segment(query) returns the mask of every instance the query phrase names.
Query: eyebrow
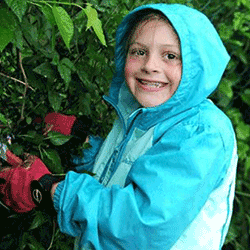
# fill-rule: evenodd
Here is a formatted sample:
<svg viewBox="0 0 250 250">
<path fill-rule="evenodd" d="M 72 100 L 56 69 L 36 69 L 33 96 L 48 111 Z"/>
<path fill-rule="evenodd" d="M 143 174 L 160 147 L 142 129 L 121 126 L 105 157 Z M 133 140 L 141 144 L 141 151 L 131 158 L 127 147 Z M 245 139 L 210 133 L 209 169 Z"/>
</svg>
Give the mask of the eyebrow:
<svg viewBox="0 0 250 250">
<path fill-rule="evenodd" d="M 170 44 L 163 44 L 160 46 L 165 47 L 174 47 L 179 49 L 180 47 L 178 43 L 178 45 Z M 144 44 L 139 42 L 133 42 L 128 45 L 131 46 L 135 44 L 137 44 L 143 47 L 147 47 L 148 46 Z"/>
</svg>

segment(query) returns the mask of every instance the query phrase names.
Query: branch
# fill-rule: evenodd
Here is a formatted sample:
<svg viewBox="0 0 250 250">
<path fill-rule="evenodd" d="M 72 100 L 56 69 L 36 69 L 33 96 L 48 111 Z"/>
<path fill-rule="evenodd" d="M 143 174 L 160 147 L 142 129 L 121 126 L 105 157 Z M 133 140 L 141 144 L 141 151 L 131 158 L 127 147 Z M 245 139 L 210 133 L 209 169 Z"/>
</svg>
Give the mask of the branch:
<svg viewBox="0 0 250 250">
<path fill-rule="evenodd" d="M 75 6 L 82 9 L 83 11 L 84 9 L 84 8 L 78 4 L 74 3 L 64 2 L 51 1 L 45 0 L 47 1 L 42 0 L 38 1 L 40 0 L 36 1 L 29 1 L 27 2 L 32 4 L 39 3 L 43 3 L 48 5 L 49 3 L 56 4 Z M 85 4 L 86 6 L 86 3 Z"/>
<path fill-rule="evenodd" d="M 26 85 L 26 83 L 13 77 L 3 74 L 5 73 L 0 72 L 0 76 L 1 74 L 2 76 L 10 79 L 16 82 L 18 82 L 24 85 Z M 27 87 L 29 88 L 33 91 L 36 91 L 30 86 Z"/>
<path fill-rule="evenodd" d="M 250 198 L 250 194 L 238 191 L 236 191 L 236 194 Z"/>
<path fill-rule="evenodd" d="M 24 115 L 25 103 L 27 90 L 29 85 L 28 84 L 27 77 L 24 70 L 22 63 L 22 55 L 20 51 L 19 53 L 19 62 L 22 73 L 24 78 L 25 84 L 25 89 L 23 95 L 23 103 L 21 113 L 21 120 L 25 119 L 24 118 Z"/>
</svg>

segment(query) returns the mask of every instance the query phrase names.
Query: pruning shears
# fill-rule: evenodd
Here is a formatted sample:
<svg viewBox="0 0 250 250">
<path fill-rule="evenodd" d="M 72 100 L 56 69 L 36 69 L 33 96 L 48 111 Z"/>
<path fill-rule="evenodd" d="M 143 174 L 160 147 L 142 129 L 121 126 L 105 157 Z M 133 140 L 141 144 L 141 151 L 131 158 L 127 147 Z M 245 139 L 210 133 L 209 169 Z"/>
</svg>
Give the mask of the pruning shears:
<svg viewBox="0 0 250 250">
<path fill-rule="evenodd" d="M 22 159 L 17 156 L 9 150 L 6 144 L 2 143 L 0 143 L 0 158 L 5 162 L 12 167 L 16 167 L 22 164 L 23 163 Z M 6 206 L 4 204 L 0 198 L 0 214 L 8 217 L 11 213 L 10 209 Z M 11 137 L 8 137 L 8 143 L 11 144 Z"/>
<path fill-rule="evenodd" d="M 22 159 L 17 156 L 9 150 L 6 144 L 0 143 L 0 158 L 9 164 L 14 167 L 21 165 L 23 163 Z"/>
</svg>

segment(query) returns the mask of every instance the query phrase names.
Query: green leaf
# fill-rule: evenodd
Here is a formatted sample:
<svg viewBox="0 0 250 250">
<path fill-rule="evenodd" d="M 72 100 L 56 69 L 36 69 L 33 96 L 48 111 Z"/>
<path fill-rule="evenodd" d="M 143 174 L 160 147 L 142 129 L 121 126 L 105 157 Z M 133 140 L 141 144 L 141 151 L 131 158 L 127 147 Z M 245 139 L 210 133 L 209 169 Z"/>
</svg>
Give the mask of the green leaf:
<svg viewBox="0 0 250 250">
<path fill-rule="evenodd" d="M 86 15 L 84 11 L 79 11 L 81 12 L 77 13 L 74 19 L 74 23 L 76 28 L 77 28 L 78 32 L 81 33 L 83 28 L 86 26 L 87 21 L 86 19 Z"/>
<path fill-rule="evenodd" d="M 29 124 L 33 123 L 32 122 L 32 118 L 31 117 L 27 117 L 26 119 L 26 123 Z"/>
<path fill-rule="evenodd" d="M 248 89 L 250 88 L 246 89 L 245 88 L 244 93 L 241 94 L 241 97 L 244 102 L 250 106 L 250 89 Z"/>
<path fill-rule="evenodd" d="M 36 214 L 36 215 L 30 226 L 29 230 L 32 230 L 37 228 L 43 224 L 48 220 L 46 219 L 41 211 L 37 211 Z"/>
<path fill-rule="evenodd" d="M 74 64 L 67 58 L 63 58 L 65 59 L 61 60 L 58 66 L 58 71 L 59 71 L 61 76 L 65 82 L 66 84 L 66 89 L 68 89 L 70 81 L 71 81 L 71 71 L 75 71 L 75 69 Z"/>
<path fill-rule="evenodd" d="M 233 97 L 233 92 L 232 85 L 233 87 L 233 82 L 227 79 L 223 79 L 218 88 L 218 92 L 217 90 L 218 96 L 218 101 L 217 105 L 224 108 L 228 106 L 228 105 L 231 101 Z"/>
<path fill-rule="evenodd" d="M 50 131 L 48 134 L 48 137 L 53 145 L 58 146 L 62 145 L 67 142 L 73 137 L 71 136 L 67 136 L 60 133 L 54 131 Z"/>
<path fill-rule="evenodd" d="M 106 46 L 106 41 L 103 33 L 102 24 L 99 18 L 98 17 L 97 11 L 93 8 L 92 8 L 90 4 L 87 4 L 87 6 L 84 10 L 87 16 L 88 20 L 87 26 L 86 30 L 87 30 L 91 27 L 92 27 L 97 36 L 101 42 L 102 44 Z"/>
<path fill-rule="evenodd" d="M 219 31 L 220 37 L 224 40 L 228 40 L 233 36 L 234 32 L 234 31 L 231 26 L 224 24 L 226 23 L 221 23 L 219 26 Z"/>
<path fill-rule="evenodd" d="M 250 136 L 250 126 L 247 124 L 246 124 L 242 121 L 238 123 L 236 127 L 236 131 L 237 137 L 238 139 L 245 140 L 249 138 Z"/>
<path fill-rule="evenodd" d="M 231 222 L 228 233 L 225 240 L 225 245 L 229 243 L 234 241 L 238 235 L 237 229 L 234 227 L 233 228 L 233 224 Z"/>
<path fill-rule="evenodd" d="M 243 51 L 244 50 L 240 48 L 237 50 L 237 54 L 238 56 L 245 65 L 248 65 L 248 57 L 247 59 L 248 55 Z"/>
<path fill-rule="evenodd" d="M 79 77 L 83 83 L 88 89 L 90 91 L 94 91 L 95 87 L 93 83 L 92 83 L 90 79 L 91 77 L 90 73 L 85 71 L 81 65 L 79 63 L 77 66 L 77 73 Z"/>
<path fill-rule="evenodd" d="M 43 159 L 42 159 L 44 162 L 47 167 L 48 165 L 48 167 L 52 173 L 58 174 L 62 174 L 64 172 L 63 168 L 61 164 L 61 160 L 59 155 L 56 150 L 50 149 L 46 150 L 44 150 Z"/>
<path fill-rule="evenodd" d="M 24 137 L 25 140 L 35 144 L 35 145 L 39 145 L 42 144 L 43 140 L 44 140 L 44 136 L 40 134 L 39 134 L 34 130 L 29 130 L 27 133 L 27 134 L 21 136 Z"/>
<path fill-rule="evenodd" d="M 55 112 L 58 112 L 60 109 L 63 98 L 60 94 L 60 93 L 52 91 L 49 91 L 48 94 L 48 98 L 51 105 Z"/>
<path fill-rule="evenodd" d="M 13 30 L 7 29 L 0 27 L 0 32 L 1 36 L 0 43 L 0 51 L 2 52 L 9 43 L 13 39 L 14 35 L 14 34 Z"/>
<path fill-rule="evenodd" d="M 5 1 L 7 4 L 16 15 L 21 23 L 22 19 L 22 18 L 26 11 L 27 7 L 28 0 L 5 0 Z"/>
<path fill-rule="evenodd" d="M 88 93 L 84 93 L 80 95 L 79 100 L 79 111 L 83 112 L 84 114 L 89 115 L 91 114 L 91 95 Z"/>
<path fill-rule="evenodd" d="M 10 144 L 12 145 L 8 146 L 11 151 L 16 155 L 19 156 L 23 155 L 24 151 L 24 146 L 21 145 L 17 143 L 13 143 L 15 144 Z"/>
<path fill-rule="evenodd" d="M 21 50 L 23 50 L 23 38 L 22 31 L 18 29 L 14 32 L 14 39 L 13 44 L 14 42 L 15 46 Z"/>
<path fill-rule="evenodd" d="M 61 7 L 59 7 L 53 6 L 52 10 L 58 27 L 64 41 L 68 49 L 70 49 L 70 42 L 73 36 L 74 31 L 74 27 L 73 22 L 67 12 Z"/>
<path fill-rule="evenodd" d="M 249 0 L 241 0 L 242 4 L 245 5 L 250 11 L 250 4 Z"/>
<path fill-rule="evenodd" d="M 244 177 L 247 178 L 248 176 L 248 175 L 250 168 L 250 157 L 249 155 L 246 159 L 244 166 Z"/>
<path fill-rule="evenodd" d="M 9 124 L 8 123 L 8 122 L 5 116 L 1 113 L 0 114 L 0 121 L 5 125 Z"/>
<path fill-rule="evenodd" d="M 233 83 L 230 81 L 226 79 L 222 80 L 222 81 L 219 86 L 219 90 L 222 94 L 226 96 L 230 99 L 233 97 L 233 92 L 232 87 Z"/>
<path fill-rule="evenodd" d="M 71 71 L 67 66 L 60 62 L 58 66 L 58 70 L 63 80 L 65 81 L 66 85 L 66 89 L 68 89 L 69 84 L 71 80 Z"/>
<path fill-rule="evenodd" d="M 12 30 L 12 31 L 15 30 L 16 24 L 15 16 L 7 9 L 6 8 L 2 8 L 1 10 L 0 8 L 0 27 L 5 29 Z"/>
<path fill-rule="evenodd" d="M 235 12 L 234 15 L 233 24 L 234 30 L 238 30 L 240 29 L 243 22 L 243 16 L 244 14 L 239 12 Z"/>
<path fill-rule="evenodd" d="M 52 11 L 52 7 L 51 9 L 48 5 L 43 5 L 42 7 L 42 11 L 44 15 L 49 22 L 52 26 L 56 25 L 56 21 Z"/>
<path fill-rule="evenodd" d="M 60 56 L 55 50 L 54 53 L 52 57 L 53 58 L 51 62 L 52 65 L 57 65 L 61 62 L 59 62 L 60 58 Z"/>
<path fill-rule="evenodd" d="M 237 125 L 241 120 L 242 122 L 243 118 L 241 112 L 240 113 L 239 109 L 235 108 L 230 108 L 232 109 L 227 110 L 227 112 L 226 112 L 229 117 L 232 121 L 234 125 Z"/>
<path fill-rule="evenodd" d="M 41 243 L 37 241 L 37 240 L 33 235 L 29 234 L 27 237 L 27 241 L 28 241 L 27 245 L 29 246 L 29 249 L 34 250 L 46 250 Z"/>
<path fill-rule="evenodd" d="M 67 58 L 63 58 L 61 62 L 61 63 L 65 65 L 73 71 L 75 71 L 76 70 L 74 64 L 70 61 L 71 60 Z"/>
<path fill-rule="evenodd" d="M 49 62 L 45 62 L 43 63 L 34 69 L 33 71 L 45 77 L 46 78 L 53 79 L 55 75 L 55 73 L 51 66 Z"/>
</svg>

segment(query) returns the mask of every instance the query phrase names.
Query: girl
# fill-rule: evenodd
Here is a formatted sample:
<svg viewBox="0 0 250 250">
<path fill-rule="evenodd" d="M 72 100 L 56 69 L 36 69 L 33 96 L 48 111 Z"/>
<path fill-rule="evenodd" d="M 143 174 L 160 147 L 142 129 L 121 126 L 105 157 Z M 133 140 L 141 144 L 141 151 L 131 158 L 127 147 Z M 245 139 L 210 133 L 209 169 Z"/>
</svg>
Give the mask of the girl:
<svg viewBox="0 0 250 250">
<path fill-rule="evenodd" d="M 60 229 L 63 232 L 76 237 L 75 248 L 104 250 L 111 249 L 124 249 L 128 250 L 139 249 L 180 250 L 221 249 L 227 233 L 232 213 L 237 159 L 235 135 L 231 122 L 208 98 L 218 85 L 229 60 L 229 56 L 211 22 L 202 13 L 183 5 L 153 4 L 139 7 L 126 16 L 117 31 L 116 58 L 116 72 L 113 78 L 109 95 L 103 98 L 115 108 L 118 116 L 109 135 L 104 142 L 95 137 L 89 136 L 92 148 L 84 151 L 84 159 L 75 158 L 74 162 L 78 165 L 77 172 L 69 171 L 64 181 L 54 184 L 51 191 Z M 95 173 L 94 177 L 81 173 L 82 170 L 89 170 Z"/>
</svg>

